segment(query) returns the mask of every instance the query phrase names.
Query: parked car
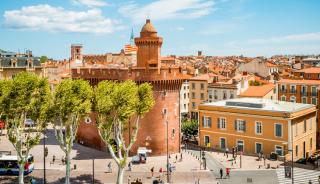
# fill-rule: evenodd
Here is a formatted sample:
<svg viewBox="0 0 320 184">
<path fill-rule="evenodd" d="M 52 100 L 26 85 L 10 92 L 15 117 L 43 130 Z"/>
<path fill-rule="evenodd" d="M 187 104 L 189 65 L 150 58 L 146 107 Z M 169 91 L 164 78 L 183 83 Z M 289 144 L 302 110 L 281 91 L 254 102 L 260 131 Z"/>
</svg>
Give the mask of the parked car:
<svg viewBox="0 0 320 184">
<path fill-rule="evenodd" d="M 146 163 L 148 153 L 152 152 L 150 151 L 152 150 L 149 150 L 145 147 L 139 147 L 137 151 L 137 155 L 133 156 L 132 159 L 132 163 L 135 164 Z"/>
<path fill-rule="evenodd" d="M 35 124 L 33 120 L 29 119 L 26 119 L 25 122 L 25 126 L 30 127 L 34 126 L 34 124 Z"/>
<path fill-rule="evenodd" d="M 296 161 L 294 162 L 301 164 L 305 164 L 306 165 L 307 164 L 307 160 L 305 158 L 301 158 Z"/>
</svg>

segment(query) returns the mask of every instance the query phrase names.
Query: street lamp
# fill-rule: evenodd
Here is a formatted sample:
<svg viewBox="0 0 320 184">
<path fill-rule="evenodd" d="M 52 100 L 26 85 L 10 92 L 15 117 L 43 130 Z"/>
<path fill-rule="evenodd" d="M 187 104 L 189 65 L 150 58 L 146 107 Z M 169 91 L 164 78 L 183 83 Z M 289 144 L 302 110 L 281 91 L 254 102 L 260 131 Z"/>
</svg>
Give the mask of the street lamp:
<svg viewBox="0 0 320 184">
<path fill-rule="evenodd" d="M 165 117 L 166 129 L 166 139 L 167 151 L 166 149 L 167 153 L 167 181 L 168 183 L 170 182 L 169 173 L 170 175 L 169 170 L 169 135 L 168 128 L 169 130 L 168 124 L 168 120 L 167 113 L 168 115 L 167 108 L 165 108 L 162 113 Z M 164 92 L 164 97 L 165 95 L 165 90 Z"/>
<path fill-rule="evenodd" d="M 46 128 L 45 126 L 43 133 L 43 154 L 44 152 L 43 159 L 44 170 L 43 174 L 44 176 L 43 183 L 46 184 L 46 157 L 48 154 L 48 149 L 46 147 Z"/>
</svg>

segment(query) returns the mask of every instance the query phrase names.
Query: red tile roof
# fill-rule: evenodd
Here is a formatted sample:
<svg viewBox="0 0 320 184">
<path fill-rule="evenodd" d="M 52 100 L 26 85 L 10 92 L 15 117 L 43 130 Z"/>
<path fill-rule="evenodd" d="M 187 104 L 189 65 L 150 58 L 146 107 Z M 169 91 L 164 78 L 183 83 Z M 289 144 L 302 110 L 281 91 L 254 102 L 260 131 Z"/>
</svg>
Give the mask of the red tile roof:
<svg viewBox="0 0 320 184">
<path fill-rule="evenodd" d="M 245 97 L 264 97 L 266 95 L 275 88 L 275 85 L 271 83 L 268 84 L 260 86 L 249 86 L 249 88 L 245 91 L 238 96 Z"/>
<path fill-rule="evenodd" d="M 300 84 L 315 85 L 320 85 L 320 80 L 302 80 L 286 79 L 282 79 L 277 82 L 279 83 L 294 84 Z"/>
<path fill-rule="evenodd" d="M 296 72 L 310 73 L 320 73 L 320 67 L 310 67 L 312 68 L 307 68 L 299 70 Z"/>
</svg>

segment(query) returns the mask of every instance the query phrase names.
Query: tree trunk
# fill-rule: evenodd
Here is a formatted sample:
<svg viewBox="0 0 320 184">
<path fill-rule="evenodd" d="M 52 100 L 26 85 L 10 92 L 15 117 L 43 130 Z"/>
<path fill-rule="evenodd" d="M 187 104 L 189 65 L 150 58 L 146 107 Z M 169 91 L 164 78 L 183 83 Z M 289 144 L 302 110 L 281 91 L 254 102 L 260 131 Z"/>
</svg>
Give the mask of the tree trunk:
<svg viewBox="0 0 320 184">
<path fill-rule="evenodd" d="M 70 184 L 70 153 L 68 150 L 66 153 L 66 173 L 65 184 Z"/>
<path fill-rule="evenodd" d="M 22 163 L 24 164 L 20 164 L 19 167 L 19 184 L 24 184 L 24 165 L 26 164 Z"/>
<path fill-rule="evenodd" d="M 123 168 L 120 166 L 118 166 L 118 173 L 117 180 L 117 184 L 123 184 L 123 180 L 125 168 Z"/>
</svg>

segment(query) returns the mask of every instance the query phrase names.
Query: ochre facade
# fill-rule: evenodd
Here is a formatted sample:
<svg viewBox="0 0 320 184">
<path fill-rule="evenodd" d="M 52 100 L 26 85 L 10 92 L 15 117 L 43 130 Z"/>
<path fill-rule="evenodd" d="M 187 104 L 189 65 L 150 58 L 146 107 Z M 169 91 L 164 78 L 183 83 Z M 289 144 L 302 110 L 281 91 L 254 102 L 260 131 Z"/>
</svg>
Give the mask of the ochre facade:
<svg viewBox="0 0 320 184">
<path fill-rule="evenodd" d="M 289 151 L 293 145 L 294 160 L 301 158 L 306 158 L 312 154 L 316 149 L 316 111 L 315 107 L 299 111 L 291 114 L 287 113 L 250 110 L 246 110 L 228 107 L 229 108 L 200 105 L 199 107 L 200 117 L 210 117 L 212 121 L 211 127 L 204 127 L 202 122 L 204 118 L 200 118 L 200 135 L 199 144 L 204 147 L 208 147 L 207 141 L 205 144 L 206 135 L 209 139 L 209 147 L 216 149 L 225 150 L 226 148 L 221 148 L 221 139 L 224 139 L 226 147 L 231 151 L 233 147 L 236 147 L 238 141 L 243 141 L 243 153 L 249 155 L 258 155 L 256 144 L 262 145 L 261 151 L 268 156 L 269 155 L 276 152 L 276 147 L 281 148 L 283 155 L 286 159 L 291 160 L 291 154 L 287 152 Z M 235 121 L 240 119 L 246 121 L 246 125 L 245 131 L 237 131 L 235 128 Z M 276 136 L 275 129 L 276 124 L 282 124 L 282 135 L 279 137 Z M 218 127 L 218 118 L 225 118 L 226 124 L 225 128 Z M 262 126 L 261 133 L 256 133 L 256 122 L 260 122 Z"/>
</svg>

